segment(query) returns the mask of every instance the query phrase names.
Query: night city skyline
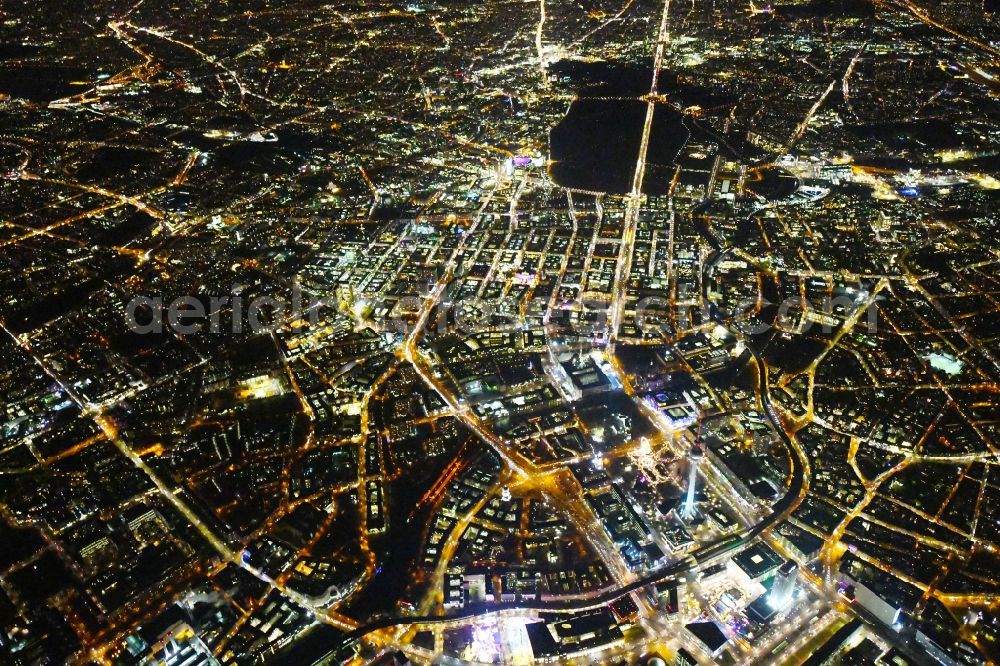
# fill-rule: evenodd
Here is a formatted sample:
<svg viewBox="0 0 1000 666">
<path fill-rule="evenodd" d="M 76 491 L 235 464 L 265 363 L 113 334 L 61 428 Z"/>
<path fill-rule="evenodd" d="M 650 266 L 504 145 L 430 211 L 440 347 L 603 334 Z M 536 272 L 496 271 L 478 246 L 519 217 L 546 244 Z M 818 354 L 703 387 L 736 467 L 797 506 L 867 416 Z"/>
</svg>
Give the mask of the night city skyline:
<svg viewBox="0 0 1000 666">
<path fill-rule="evenodd" d="M 372 664 L 974 665 L 1000 663 L 1000 20 L 996 0 L 19 0 L 0 9 L 0 665 L 202 666 Z"/>
</svg>

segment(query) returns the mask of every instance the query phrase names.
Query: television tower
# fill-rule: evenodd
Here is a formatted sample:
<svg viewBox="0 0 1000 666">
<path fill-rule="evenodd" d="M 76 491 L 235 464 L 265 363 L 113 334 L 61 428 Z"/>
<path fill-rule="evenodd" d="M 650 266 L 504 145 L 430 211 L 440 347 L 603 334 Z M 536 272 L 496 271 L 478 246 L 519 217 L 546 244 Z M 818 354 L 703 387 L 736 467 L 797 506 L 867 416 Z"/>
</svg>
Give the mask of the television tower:
<svg viewBox="0 0 1000 666">
<path fill-rule="evenodd" d="M 697 475 L 698 467 L 704 456 L 700 435 L 698 440 L 691 448 L 688 453 L 688 457 L 690 465 L 686 498 L 681 513 L 681 517 L 685 520 L 691 520 L 695 515 L 695 502 Z"/>
<path fill-rule="evenodd" d="M 793 598 L 796 583 L 798 575 L 798 564 L 791 560 L 787 560 L 779 569 L 775 577 L 768 599 L 769 605 L 776 610 L 782 610 L 790 604 Z"/>
</svg>

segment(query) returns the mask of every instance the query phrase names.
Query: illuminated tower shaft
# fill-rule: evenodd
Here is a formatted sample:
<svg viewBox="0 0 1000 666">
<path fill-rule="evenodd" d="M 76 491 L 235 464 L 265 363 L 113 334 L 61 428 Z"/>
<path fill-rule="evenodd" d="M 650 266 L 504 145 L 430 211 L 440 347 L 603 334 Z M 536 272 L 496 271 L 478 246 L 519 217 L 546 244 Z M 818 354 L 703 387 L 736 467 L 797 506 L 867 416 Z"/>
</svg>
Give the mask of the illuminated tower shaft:
<svg viewBox="0 0 1000 666">
<path fill-rule="evenodd" d="M 787 607 L 792 601 L 794 595 L 795 587 L 798 575 L 798 564 L 791 560 L 787 560 L 779 569 L 774 579 L 768 600 L 772 608 L 776 610 L 781 610 Z"/>
<path fill-rule="evenodd" d="M 697 487 L 697 472 L 699 464 L 703 457 L 703 452 L 699 444 L 695 444 L 691 449 L 688 456 L 690 462 L 689 475 L 686 498 L 681 513 L 682 518 L 689 520 L 695 516 L 695 499 Z"/>
</svg>

